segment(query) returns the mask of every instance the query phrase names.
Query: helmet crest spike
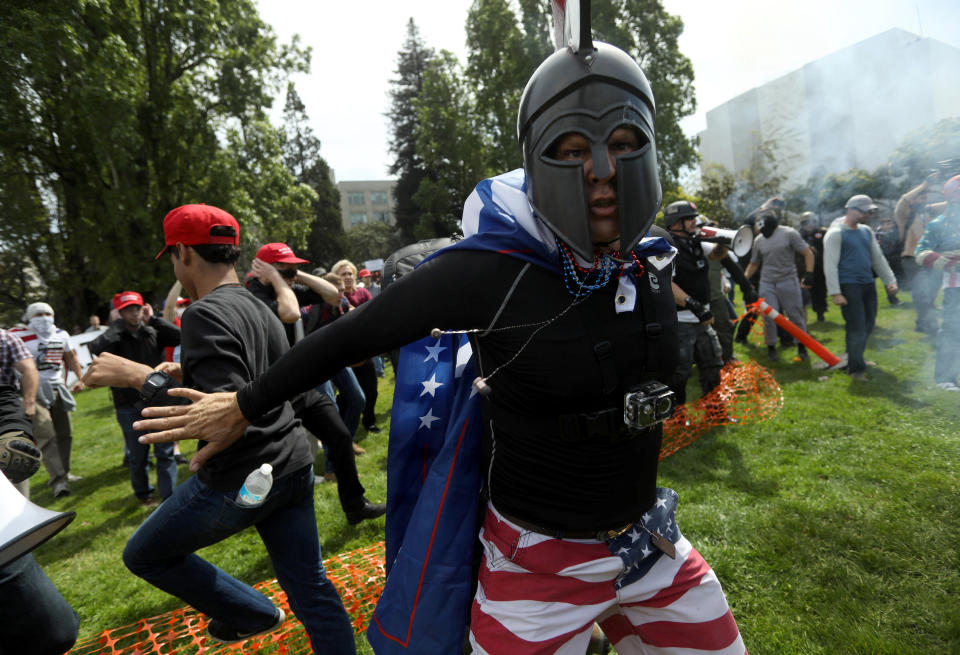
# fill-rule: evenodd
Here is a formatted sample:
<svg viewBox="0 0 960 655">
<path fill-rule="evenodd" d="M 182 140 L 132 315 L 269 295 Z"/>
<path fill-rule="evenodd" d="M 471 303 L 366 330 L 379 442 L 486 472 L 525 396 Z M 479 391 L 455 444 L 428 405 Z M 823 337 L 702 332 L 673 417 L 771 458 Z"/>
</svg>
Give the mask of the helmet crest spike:
<svg viewBox="0 0 960 655">
<path fill-rule="evenodd" d="M 591 13 L 591 0 L 551 0 L 554 23 L 554 43 L 557 50 L 569 47 L 573 53 L 588 52 L 594 49 L 592 38 Z"/>
</svg>

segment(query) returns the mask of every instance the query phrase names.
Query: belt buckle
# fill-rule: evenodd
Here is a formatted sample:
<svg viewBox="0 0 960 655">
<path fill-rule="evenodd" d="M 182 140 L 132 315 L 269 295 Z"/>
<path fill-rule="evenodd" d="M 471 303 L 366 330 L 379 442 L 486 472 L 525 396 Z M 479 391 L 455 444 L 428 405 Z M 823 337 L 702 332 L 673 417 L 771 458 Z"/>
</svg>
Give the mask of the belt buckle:
<svg viewBox="0 0 960 655">
<path fill-rule="evenodd" d="M 599 531 L 597 534 L 597 540 L 600 541 L 612 540 L 620 536 L 629 530 L 633 526 L 632 522 L 619 529 L 615 529 L 604 531 Z"/>
</svg>

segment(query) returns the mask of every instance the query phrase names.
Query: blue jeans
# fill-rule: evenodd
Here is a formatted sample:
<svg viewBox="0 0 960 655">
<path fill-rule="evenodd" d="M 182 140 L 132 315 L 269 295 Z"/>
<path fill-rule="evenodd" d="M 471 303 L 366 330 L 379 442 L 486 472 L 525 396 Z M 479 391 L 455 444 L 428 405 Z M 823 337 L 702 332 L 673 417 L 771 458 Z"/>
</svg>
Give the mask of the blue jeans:
<svg viewBox="0 0 960 655">
<path fill-rule="evenodd" d="M 848 357 L 848 373 L 857 373 L 865 371 L 866 365 L 864 354 L 867 340 L 874 327 L 877 313 L 877 295 L 875 281 L 867 284 L 840 284 L 841 294 L 846 298 L 847 304 L 841 307 L 841 312 L 845 321 L 846 341 L 846 349 Z"/>
<path fill-rule="evenodd" d="M 343 421 L 352 437 L 356 433 L 366 400 L 365 396 L 352 369 L 345 367 L 318 387 L 319 391 L 326 394 L 329 398 L 338 404 Z M 341 395 L 338 403 L 334 390 L 334 385 Z"/>
<path fill-rule="evenodd" d="M 936 383 L 947 382 L 957 383 L 960 375 L 960 288 L 949 288 L 944 290 L 942 305 L 943 309 L 942 320 L 938 335 L 934 378 Z"/>
<path fill-rule="evenodd" d="M 36 655 L 61 655 L 72 647 L 78 635 L 79 621 L 77 614 L 29 553 L 0 568 L 0 653 L 30 653 Z"/>
<path fill-rule="evenodd" d="M 232 627 L 247 630 L 263 629 L 272 624 L 276 615 L 275 606 L 267 597 L 196 555 L 194 551 L 218 542 L 251 526 L 255 526 L 268 552 L 279 583 L 287 595 L 291 608 L 306 629 L 315 653 L 355 654 L 355 641 L 351 624 L 337 591 L 324 572 L 313 502 L 313 466 L 307 466 L 292 474 L 276 479 L 264 503 L 256 507 L 243 507 L 234 503 L 238 490 L 216 491 L 193 476 L 176 488 L 173 495 L 158 507 L 129 539 L 123 554 L 124 562 L 131 572 L 157 587 L 183 600 L 199 611 Z"/>
<path fill-rule="evenodd" d="M 139 443 L 138 437 L 146 433 L 133 429 L 133 423 L 142 418 L 139 410 L 135 406 L 116 407 L 116 418 L 123 432 L 128 459 L 132 486 L 135 495 L 141 499 L 149 497 L 154 490 L 149 484 L 149 445 Z M 161 498 L 166 499 L 171 495 L 177 482 L 178 472 L 174 454 L 174 443 L 154 443 L 154 451 L 157 462 L 157 487 Z"/>
</svg>

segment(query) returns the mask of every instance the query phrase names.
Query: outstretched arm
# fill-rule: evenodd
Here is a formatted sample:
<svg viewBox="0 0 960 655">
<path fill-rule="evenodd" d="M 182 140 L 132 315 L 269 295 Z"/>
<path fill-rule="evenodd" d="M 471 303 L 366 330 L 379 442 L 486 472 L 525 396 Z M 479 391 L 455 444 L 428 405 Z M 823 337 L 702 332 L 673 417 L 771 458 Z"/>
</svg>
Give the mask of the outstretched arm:
<svg viewBox="0 0 960 655">
<path fill-rule="evenodd" d="M 414 341 L 428 334 L 432 328 L 454 329 L 486 327 L 524 262 L 501 255 L 461 251 L 439 256 L 394 283 L 376 299 L 307 336 L 276 361 L 267 372 L 235 393 L 204 394 L 187 390 L 172 389 L 167 394 L 191 399 L 195 403 L 187 407 L 149 407 L 142 414 L 149 419 L 135 423 L 136 429 L 153 432 L 141 438 L 142 444 L 199 437 L 221 450 L 237 439 L 247 425 L 293 396 L 316 386 L 345 366 Z M 189 326 L 184 326 L 184 348 L 188 351 Z"/>
</svg>

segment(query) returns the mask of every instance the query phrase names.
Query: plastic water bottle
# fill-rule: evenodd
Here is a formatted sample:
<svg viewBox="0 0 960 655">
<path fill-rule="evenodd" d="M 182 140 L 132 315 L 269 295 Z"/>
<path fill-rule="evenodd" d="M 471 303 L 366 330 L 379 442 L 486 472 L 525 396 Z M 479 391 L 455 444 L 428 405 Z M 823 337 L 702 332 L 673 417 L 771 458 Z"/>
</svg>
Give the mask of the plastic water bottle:
<svg viewBox="0 0 960 655">
<path fill-rule="evenodd" d="M 265 463 L 248 475 L 236 498 L 237 504 L 245 506 L 257 506 L 263 503 L 270 490 L 273 481 L 272 472 L 272 467 L 269 463 Z"/>
</svg>

